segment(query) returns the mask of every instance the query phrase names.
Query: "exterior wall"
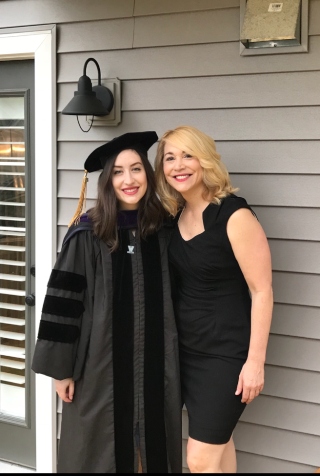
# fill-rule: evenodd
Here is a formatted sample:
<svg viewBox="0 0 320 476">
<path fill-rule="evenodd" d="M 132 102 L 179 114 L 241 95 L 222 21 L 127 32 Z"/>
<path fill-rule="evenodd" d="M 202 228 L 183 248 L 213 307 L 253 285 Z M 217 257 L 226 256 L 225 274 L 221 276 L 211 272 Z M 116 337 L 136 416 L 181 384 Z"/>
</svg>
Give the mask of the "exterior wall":
<svg viewBox="0 0 320 476">
<path fill-rule="evenodd" d="M 239 53 L 240 17 L 239 0 L 91 0 L 88 8 L 86 0 L 12 0 L 1 5 L 0 28 L 51 23 L 57 23 L 58 35 L 57 43 L 58 199 L 58 250 L 76 207 L 82 179 L 84 160 L 93 149 L 115 136 L 130 131 L 155 129 L 159 136 L 166 130 L 182 124 L 194 125 L 215 138 L 218 150 L 231 173 L 233 183 L 254 209 L 267 234 L 272 252 L 275 306 L 267 357 L 265 388 L 261 396 L 248 406 L 237 427 L 234 435 L 238 458 L 238 472 L 313 472 L 320 464 L 320 365 L 319 352 L 320 330 L 320 224 L 319 215 L 320 193 L 319 181 L 320 99 L 320 0 L 310 0 L 309 25 L 309 53 L 242 57 Z M 122 83 L 122 122 L 116 127 L 93 127 L 87 135 L 81 131 L 74 117 L 61 115 L 61 111 L 73 95 L 87 57 L 93 57 L 100 63 L 102 79 L 119 77 Z M 88 186 L 88 208 L 95 196 L 97 174 L 90 174 Z M 89 63 L 87 73 L 92 78 L 98 78 L 95 66 Z M 187 415 L 184 410 L 184 437 L 187 438 Z M 149 153 L 152 161 L 155 154 L 154 146 Z"/>
</svg>

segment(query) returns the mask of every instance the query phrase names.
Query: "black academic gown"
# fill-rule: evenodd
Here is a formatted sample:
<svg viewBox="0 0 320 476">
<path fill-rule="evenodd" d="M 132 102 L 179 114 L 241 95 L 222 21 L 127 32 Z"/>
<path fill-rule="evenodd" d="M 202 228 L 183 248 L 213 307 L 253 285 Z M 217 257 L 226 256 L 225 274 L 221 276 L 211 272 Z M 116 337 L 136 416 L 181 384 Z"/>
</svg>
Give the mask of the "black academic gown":
<svg viewBox="0 0 320 476">
<path fill-rule="evenodd" d="M 136 240 L 131 230 L 120 230 L 120 249 L 111 254 L 106 244 L 94 236 L 89 223 L 81 223 L 76 227 L 72 227 L 68 233 L 49 280 L 32 365 L 34 371 L 59 380 L 71 377 L 75 380 L 75 395 L 72 403 L 63 403 L 61 432 L 58 456 L 58 472 L 91 473 L 138 472 L 138 448 L 140 448 L 143 472 L 182 472 L 181 411 L 177 334 L 172 305 L 167 255 L 168 230 L 164 229 L 142 241 Z"/>
</svg>

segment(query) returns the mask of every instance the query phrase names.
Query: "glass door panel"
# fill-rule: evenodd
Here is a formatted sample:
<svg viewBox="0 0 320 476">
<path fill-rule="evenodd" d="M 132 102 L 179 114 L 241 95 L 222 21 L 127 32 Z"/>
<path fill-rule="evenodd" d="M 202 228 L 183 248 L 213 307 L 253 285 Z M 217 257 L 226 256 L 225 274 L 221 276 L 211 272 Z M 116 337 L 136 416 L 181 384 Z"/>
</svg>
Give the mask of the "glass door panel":
<svg viewBox="0 0 320 476">
<path fill-rule="evenodd" d="M 26 310 L 25 300 L 26 292 L 26 219 L 25 168 L 25 97 L 0 97 L 0 420 L 6 421 L 11 420 L 17 423 L 24 424 L 26 419 L 26 391 L 25 334 Z"/>
</svg>

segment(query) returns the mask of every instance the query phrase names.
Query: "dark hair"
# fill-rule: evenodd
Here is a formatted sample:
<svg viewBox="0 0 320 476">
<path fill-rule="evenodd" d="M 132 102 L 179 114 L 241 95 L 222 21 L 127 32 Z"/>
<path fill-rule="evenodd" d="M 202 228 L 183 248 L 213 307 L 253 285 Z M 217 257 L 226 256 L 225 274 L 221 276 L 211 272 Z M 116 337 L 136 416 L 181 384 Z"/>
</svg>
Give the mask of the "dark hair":
<svg viewBox="0 0 320 476">
<path fill-rule="evenodd" d="M 87 213 L 93 224 L 94 233 L 101 239 L 106 242 L 112 251 L 116 250 L 119 244 L 117 220 L 118 209 L 118 201 L 112 183 L 113 169 L 115 161 L 118 155 L 118 152 L 108 160 L 98 179 L 98 191 L 96 203 Z M 166 213 L 156 193 L 156 186 L 154 172 L 146 154 L 138 149 L 132 149 L 137 152 L 141 159 L 146 173 L 147 181 L 147 189 L 145 194 L 139 203 L 138 212 L 138 234 L 143 239 L 158 230 L 161 226 L 165 218 Z"/>
</svg>

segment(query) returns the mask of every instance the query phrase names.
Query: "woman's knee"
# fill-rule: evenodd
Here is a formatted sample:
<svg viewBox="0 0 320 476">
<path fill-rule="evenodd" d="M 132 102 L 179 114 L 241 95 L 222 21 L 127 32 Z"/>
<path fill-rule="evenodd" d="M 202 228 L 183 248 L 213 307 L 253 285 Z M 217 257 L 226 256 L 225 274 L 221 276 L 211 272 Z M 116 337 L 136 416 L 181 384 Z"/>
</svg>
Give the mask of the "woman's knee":
<svg viewBox="0 0 320 476">
<path fill-rule="evenodd" d="M 206 463 L 203 458 L 202 458 L 200 453 L 194 450 L 189 450 L 187 453 L 187 464 L 189 469 L 191 473 L 200 473 L 205 472 L 206 468 Z"/>
<path fill-rule="evenodd" d="M 211 472 L 215 473 L 221 472 L 221 459 L 223 451 L 224 445 L 213 445 L 199 442 L 195 440 L 189 439 L 187 449 L 187 461 L 188 467 L 191 473 L 196 473 Z"/>
</svg>

